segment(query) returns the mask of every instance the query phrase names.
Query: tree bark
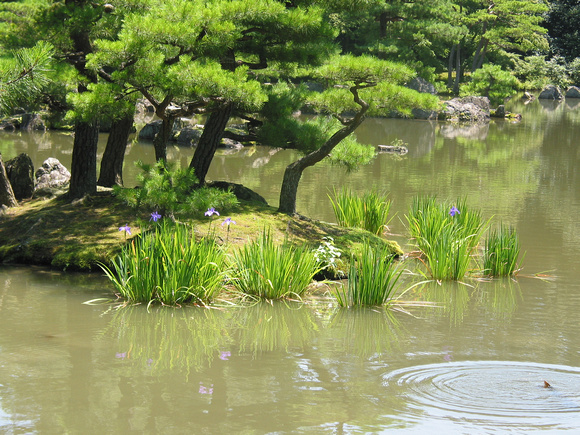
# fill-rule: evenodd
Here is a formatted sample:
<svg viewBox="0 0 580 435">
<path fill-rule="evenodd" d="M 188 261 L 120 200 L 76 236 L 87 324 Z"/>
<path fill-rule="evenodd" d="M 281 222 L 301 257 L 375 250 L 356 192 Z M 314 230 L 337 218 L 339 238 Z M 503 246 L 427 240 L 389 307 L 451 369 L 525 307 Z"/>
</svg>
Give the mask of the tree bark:
<svg viewBox="0 0 580 435">
<path fill-rule="evenodd" d="M 453 62 L 455 53 L 456 45 L 454 44 L 451 49 L 450 52 L 448 62 L 448 75 L 447 86 L 450 90 L 451 89 L 453 85 L 453 68 L 454 70 Z"/>
<path fill-rule="evenodd" d="M 459 85 L 461 77 L 461 43 L 458 43 L 456 47 L 456 52 L 455 57 L 456 55 L 456 67 L 455 65 L 456 75 L 455 80 L 453 88 L 453 93 L 456 95 L 460 94 L 459 93 Z"/>
<path fill-rule="evenodd" d="M 330 153 L 340 142 L 351 134 L 362 122 L 369 106 L 365 101 L 359 98 L 358 93 L 358 89 L 369 86 L 355 86 L 350 89 L 353 94 L 355 102 L 361 106 L 360 110 L 356 114 L 354 118 L 350 121 L 341 129 L 336 132 L 318 149 L 308 154 L 287 166 L 282 183 L 278 211 L 282 213 L 291 214 L 296 213 L 296 201 L 298 186 L 303 172 L 306 168 L 314 165 L 330 154 Z"/>
<path fill-rule="evenodd" d="M 190 166 L 194 171 L 195 175 L 201 184 L 205 184 L 205 178 L 218 146 L 224 133 L 225 129 L 233 111 L 233 105 L 229 103 L 211 113 L 205 125 L 202 135 L 196 148 Z"/>
<path fill-rule="evenodd" d="M 0 153 L 0 205 L 10 207 L 16 206 L 17 202 L 10 182 L 8 178 L 2 158 Z"/>
<path fill-rule="evenodd" d="M 165 115 L 162 119 L 161 129 L 155 137 L 153 143 L 155 151 L 155 157 L 157 162 L 167 160 L 167 144 L 174 126 L 175 116 L 169 115 Z"/>
<path fill-rule="evenodd" d="M 75 125 L 75 133 L 71 166 L 71 175 L 70 186 L 68 196 L 71 199 L 81 198 L 86 195 L 90 195 L 96 193 L 97 180 L 96 177 L 96 161 L 99 129 L 99 125 L 98 121 L 87 122 L 83 121 L 77 121 Z"/>
<path fill-rule="evenodd" d="M 134 118 L 133 113 L 113 122 L 111 128 L 104 153 L 101 161 L 100 174 L 97 184 L 106 187 L 111 187 L 115 185 L 123 186 L 122 169 L 128 140 L 133 124 Z"/>
</svg>

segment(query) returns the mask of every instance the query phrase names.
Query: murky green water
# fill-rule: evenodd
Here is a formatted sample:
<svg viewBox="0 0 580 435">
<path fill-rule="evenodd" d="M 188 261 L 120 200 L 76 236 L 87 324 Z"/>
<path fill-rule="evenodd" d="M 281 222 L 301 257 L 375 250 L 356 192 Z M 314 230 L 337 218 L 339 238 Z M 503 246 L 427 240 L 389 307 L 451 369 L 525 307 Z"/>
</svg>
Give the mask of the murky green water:
<svg viewBox="0 0 580 435">
<path fill-rule="evenodd" d="M 345 184 L 360 193 L 372 186 L 389 193 L 396 216 L 390 228 L 402 245 L 405 241 L 404 214 L 416 194 L 435 194 L 444 199 L 464 196 L 485 215 L 517 226 L 525 254 L 523 271 L 517 280 L 420 285 L 405 295 L 406 300 L 437 302 L 440 306 L 414 307 L 409 313 L 374 309 L 338 310 L 329 299 L 317 299 L 305 304 L 282 303 L 224 310 L 130 308 L 117 311 L 105 305 L 86 305 L 84 301 L 110 295 L 109 283 L 100 275 L 75 275 L 18 267 L 0 268 L 0 432 L 7 433 L 325 433 L 431 433 L 576 432 L 580 430 L 580 290 L 578 281 L 580 189 L 579 164 L 580 111 L 565 102 L 557 106 L 535 102 L 527 106 L 515 101 L 510 108 L 525 115 L 521 123 L 491 122 L 489 126 L 460 129 L 437 123 L 394 120 L 367 120 L 358 138 L 372 144 L 388 144 L 397 138 L 409 143 L 407 156 L 380 155 L 372 166 L 350 175 L 326 164 L 306 171 L 299 191 L 298 211 L 314 218 L 333 220 L 327 189 Z M 233 154 L 220 154 L 208 177 L 241 182 L 276 204 L 283 169 L 296 156 L 291 152 L 252 148 Z M 52 155 L 69 165 L 71 138 L 64 135 L 28 135 L 0 134 L 0 151 L 5 160 L 26 150 L 37 165 Z M 136 143 L 128 149 L 128 160 L 153 161 L 152 145 Z M 171 157 L 187 165 L 193 150 L 171 149 Z M 136 175 L 129 162 L 126 171 L 127 184 L 133 183 Z M 533 276 L 540 272 L 553 276 L 547 281 Z"/>
</svg>

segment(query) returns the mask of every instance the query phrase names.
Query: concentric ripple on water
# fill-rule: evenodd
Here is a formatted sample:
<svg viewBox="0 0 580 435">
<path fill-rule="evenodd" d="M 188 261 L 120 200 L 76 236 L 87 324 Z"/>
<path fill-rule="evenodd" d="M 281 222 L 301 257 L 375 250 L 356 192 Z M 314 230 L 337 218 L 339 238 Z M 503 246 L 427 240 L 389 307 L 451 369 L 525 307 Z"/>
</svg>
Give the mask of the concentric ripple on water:
<svg viewBox="0 0 580 435">
<path fill-rule="evenodd" d="M 405 407 L 404 417 L 414 421 L 434 418 L 475 423 L 483 423 L 493 426 L 545 429 L 578 429 L 580 434 L 580 368 L 557 365 L 494 361 L 475 361 L 434 364 L 406 368 L 387 373 L 384 377 L 385 386 L 398 390 Z M 544 381 L 552 385 L 546 389 Z"/>
</svg>

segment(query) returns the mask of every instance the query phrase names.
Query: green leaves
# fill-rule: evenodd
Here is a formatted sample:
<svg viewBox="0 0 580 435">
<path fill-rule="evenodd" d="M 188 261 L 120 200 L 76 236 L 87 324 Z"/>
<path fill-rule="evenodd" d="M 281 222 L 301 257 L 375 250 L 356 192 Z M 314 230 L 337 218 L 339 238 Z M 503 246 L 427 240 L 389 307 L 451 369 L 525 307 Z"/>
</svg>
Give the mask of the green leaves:
<svg viewBox="0 0 580 435">
<path fill-rule="evenodd" d="M 1 66 L 0 73 L 0 110 L 4 112 L 17 105 L 23 105 L 32 104 L 35 98 L 38 94 L 48 82 L 48 73 L 50 69 L 51 58 L 54 52 L 52 45 L 45 42 L 40 42 L 32 48 L 26 48 L 13 52 L 13 60 L 8 62 Z"/>
</svg>

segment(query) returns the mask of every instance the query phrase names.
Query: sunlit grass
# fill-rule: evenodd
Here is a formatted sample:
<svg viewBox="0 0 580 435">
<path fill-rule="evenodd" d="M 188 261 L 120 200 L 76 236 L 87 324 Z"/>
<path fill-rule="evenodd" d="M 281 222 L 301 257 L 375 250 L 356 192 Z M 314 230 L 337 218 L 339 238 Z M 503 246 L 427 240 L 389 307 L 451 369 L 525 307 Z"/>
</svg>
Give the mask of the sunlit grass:
<svg viewBox="0 0 580 435">
<path fill-rule="evenodd" d="M 361 196 L 356 195 L 345 188 L 339 191 L 334 191 L 333 198 L 329 196 L 334 213 L 338 224 L 344 227 L 355 227 L 364 229 L 374 234 L 379 235 L 384 231 L 385 227 L 389 222 L 389 214 L 391 202 L 386 195 L 381 195 L 373 191 L 365 193 Z"/>
<path fill-rule="evenodd" d="M 187 303 L 209 303 L 221 289 L 226 268 L 225 255 L 213 238 L 205 238 L 196 243 L 193 230 L 185 225 L 173 223 L 164 219 L 159 225 L 155 225 L 152 230 L 143 232 L 124 247 L 121 254 L 113 261 L 111 268 L 101 263 L 101 266 L 121 296 L 131 303 L 144 302 L 148 303 L 157 301 L 163 304 L 172 305 Z"/>
<path fill-rule="evenodd" d="M 483 262 L 484 274 L 492 276 L 508 276 L 518 272 L 518 260 L 520 253 L 520 245 L 518 236 L 516 232 L 513 228 L 500 224 L 499 228 L 495 228 L 490 231 L 486 241 Z"/>
<path fill-rule="evenodd" d="M 259 237 L 234 251 L 232 258 L 233 267 L 232 274 L 232 283 L 235 288 L 242 293 L 268 299 L 276 299 L 302 295 L 317 273 L 321 270 L 322 266 L 316 259 L 313 251 L 305 247 L 296 247 L 286 243 L 279 245 L 275 243 L 268 231 L 264 231 Z"/>
<path fill-rule="evenodd" d="M 361 305 L 386 305 L 393 299 L 402 270 L 395 266 L 395 260 L 386 249 L 374 249 L 369 244 L 364 243 L 360 254 L 352 256 L 346 286 L 338 287 L 334 290 L 338 304 L 343 307 Z"/>
</svg>

